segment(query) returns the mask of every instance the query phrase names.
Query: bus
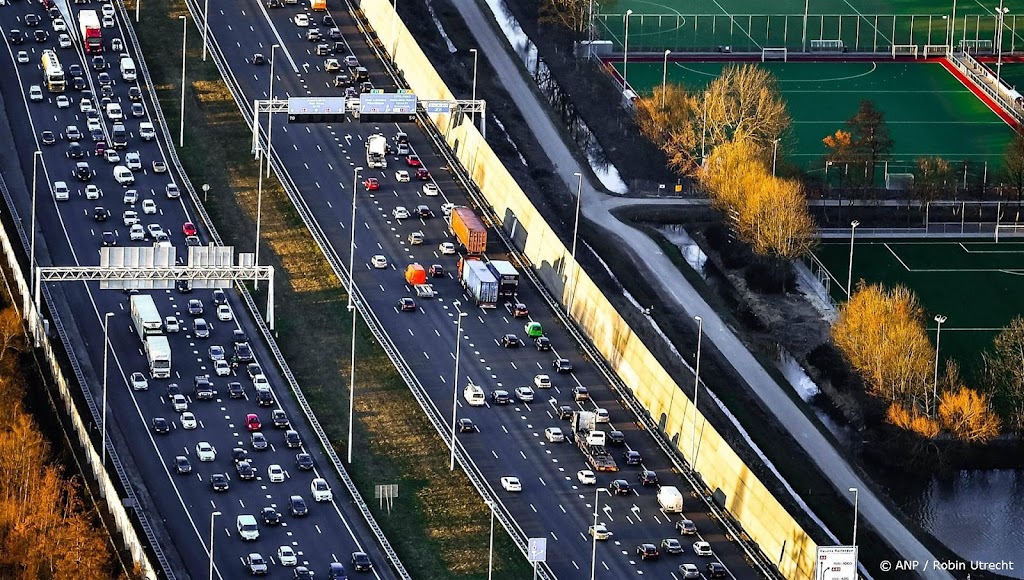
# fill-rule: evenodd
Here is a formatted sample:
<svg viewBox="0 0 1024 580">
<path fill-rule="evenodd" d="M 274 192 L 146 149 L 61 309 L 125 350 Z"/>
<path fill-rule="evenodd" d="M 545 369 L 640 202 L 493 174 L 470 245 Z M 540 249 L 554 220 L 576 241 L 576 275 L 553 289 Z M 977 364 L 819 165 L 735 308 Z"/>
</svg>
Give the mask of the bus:
<svg viewBox="0 0 1024 580">
<path fill-rule="evenodd" d="M 43 51 L 41 59 L 45 84 L 50 92 L 64 92 L 66 85 L 65 74 L 56 53 L 52 50 L 47 49 Z"/>
</svg>

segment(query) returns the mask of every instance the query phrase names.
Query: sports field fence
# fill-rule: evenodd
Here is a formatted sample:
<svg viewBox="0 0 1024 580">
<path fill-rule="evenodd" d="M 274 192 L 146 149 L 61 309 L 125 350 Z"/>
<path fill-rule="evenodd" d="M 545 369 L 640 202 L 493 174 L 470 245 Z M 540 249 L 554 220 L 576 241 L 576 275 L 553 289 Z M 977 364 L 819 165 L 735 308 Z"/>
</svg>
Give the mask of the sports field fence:
<svg viewBox="0 0 1024 580">
<path fill-rule="evenodd" d="M 850 14 L 826 14 L 805 16 L 801 14 L 634 14 L 628 18 L 628 49 L 630 53 L 695 52 L 728 52 L 761 53 L 764 48 L 784 48 L 796 52 L 841 52 L 898 54 L 910 52 L 909 47 L 931 47 L 930 54 L 938 56 L 940 45 L 979 54 L 995 54 L 999 17 L 995 15 L 967 15 L 956 17 L 956 26 L 950 26 L 950 19 L 944 15 Z M 626 15 L 621 13 L 594 14 L 596 36 L 614 42 L 617 51 L 622 51 L 626 35 Z M 1004 31 L 1001 39 L 1003 54 L 1015 54 L 1019 46 L 1024 51 L 1024 17 L 1018 29 L 1016 15 L 1008 14 L 1003 18 Z"/>
</svg>

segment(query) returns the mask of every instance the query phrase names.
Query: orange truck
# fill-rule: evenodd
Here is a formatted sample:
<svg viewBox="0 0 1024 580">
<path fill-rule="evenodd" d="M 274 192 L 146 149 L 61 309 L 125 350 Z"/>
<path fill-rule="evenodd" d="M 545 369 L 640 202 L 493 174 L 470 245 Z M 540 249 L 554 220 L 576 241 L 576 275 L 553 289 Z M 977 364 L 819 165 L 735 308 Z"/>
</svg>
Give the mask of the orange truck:
<svg viewBox="0 0 1024 580">
<path fill-rule="evenodd" d="M 414 263 L 407 266 L 405 273 L 405 279 L 409 284 L 414 286 L 424 284 L 426 283 L 426 272 L 423 266 L 417 263 Z"/>
<path fill-rule="evenodd" d="M 310 0 L 310 6 L 313 11 L 326 11 L 327 9 L 326 4 L 326 0 Z"/>
<path fill-rule="evenodd" d="M 465 248 L 467 253 L 471 255 L 485 254 L 487 242 L 487 230 L 483 223 L 471 208 L 465 207 L 457 207 L 452 210 L 449 219 L 449 225 L 451 231 Z"/>
</svg>

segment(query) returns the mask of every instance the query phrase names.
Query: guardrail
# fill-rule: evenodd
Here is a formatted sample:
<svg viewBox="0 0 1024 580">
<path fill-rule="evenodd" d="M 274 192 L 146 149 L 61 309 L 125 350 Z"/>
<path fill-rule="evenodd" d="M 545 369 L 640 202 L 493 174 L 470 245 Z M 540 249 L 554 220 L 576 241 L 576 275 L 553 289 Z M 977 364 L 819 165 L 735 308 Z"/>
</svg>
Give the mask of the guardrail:
<svg viewBox="0 0 1024 580">
<path fill-rule="evenodd" d="M 1019 108 L 1019 104 L 1014 102 L 1006 93 L 1011 92 L 1019 97 L 1020 95 L 1014 91 L 1002 80 L 993 88 L 997 81 L 985 66 L 967 52 L 954 53 L 946 56 L 947 60 L 953 64 L 958 70 L 973 81 L 974 85 L 999 104 L 1001 109 L 1014 118 L 1019 125 L 1024 124 L 1024 115 Z"/>
</svg>

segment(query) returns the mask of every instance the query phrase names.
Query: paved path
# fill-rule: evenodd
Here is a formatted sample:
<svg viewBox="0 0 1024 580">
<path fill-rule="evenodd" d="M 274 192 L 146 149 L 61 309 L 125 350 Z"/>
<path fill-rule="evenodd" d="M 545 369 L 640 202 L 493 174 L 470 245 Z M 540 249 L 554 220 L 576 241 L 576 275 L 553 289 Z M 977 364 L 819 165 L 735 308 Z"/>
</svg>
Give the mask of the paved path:
<svg viewBox="0 0 1024 580">
<path fill-rule="evenodd" d="M 639 265 L 653 273 L 647 279 L 660 283 L 663 296 L 669 297 L 689 316 L 699 315 L 703 318 L 706 335 L 733 366 L 780 424 L 786 427 L 808 456 L 842 496 L 852 501 L 848 488 L 859 488 L 859 515 L 882 535 L 903 558 L 929 562 L 937 560 L 880 501 L 864 480 L 858 476 L 784 391 L 758 363 L 721 319 L 679 272 L 673 264 L 647 236 L 615 219 L 608 210 L 622 204 L 623 200 L 597 191 L 590 180 L 591 173 L 580 165 L 565 143 L 544 107 L 519 71 L 519 62 L 512 59 L 506 39 L 495 32 L 476 0 L 452 0 L 500 80 L 570 191 L 575 191 L 577 180 L 572 173 L 579 172 L 588 177 L 582 185 L 582 210 L 587 219 L 622 239 L 630 248 Z M 953 576 L 933 574 L 933 578 Z"/>
</svg>

